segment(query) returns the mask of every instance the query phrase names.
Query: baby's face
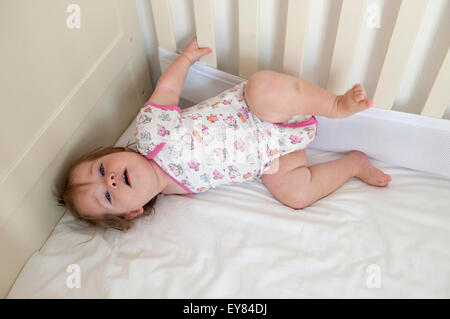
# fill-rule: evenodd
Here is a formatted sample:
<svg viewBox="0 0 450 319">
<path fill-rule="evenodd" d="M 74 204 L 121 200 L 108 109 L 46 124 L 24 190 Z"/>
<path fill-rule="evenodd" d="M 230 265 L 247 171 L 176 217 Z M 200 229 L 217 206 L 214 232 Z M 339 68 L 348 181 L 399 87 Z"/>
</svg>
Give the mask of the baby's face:
<svg viewBox="0 0 450 319">
<path fill-rule="evenodd" d="M 106 213 L 121 215 L 132 213 L 131 219 L 142 212 L 141 208 L 162 190 L 159 189 L 160 182 L 154 167 L 151 162 L 138 153 L 132 152 L 116 152 L 88 162 L 84 162 L 75 167 L 72 172 L 70 178 L 71 183 L 80 184 L 85 184 L 78 189 L 74 198 L 74 203 L 79 212 L 85 215 L 94 216 Z"/>
</svg>

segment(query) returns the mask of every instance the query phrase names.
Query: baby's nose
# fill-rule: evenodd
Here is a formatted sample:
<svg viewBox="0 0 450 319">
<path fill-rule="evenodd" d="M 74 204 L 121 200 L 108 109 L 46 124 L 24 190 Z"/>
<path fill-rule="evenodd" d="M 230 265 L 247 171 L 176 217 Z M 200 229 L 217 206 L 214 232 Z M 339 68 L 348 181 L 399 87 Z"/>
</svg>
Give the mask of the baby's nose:
<svg viewBox="0 0 450 319">
<path fill-rule="evenodd" d="M 117 181 L 116 181 L 114 173 L 110 173 L 112 174 L 109 174 L 108 179 L 108 183 L 111 187 L 116 188 L 117 188 L 118 184 L 117 186 Z"/>
</svg>

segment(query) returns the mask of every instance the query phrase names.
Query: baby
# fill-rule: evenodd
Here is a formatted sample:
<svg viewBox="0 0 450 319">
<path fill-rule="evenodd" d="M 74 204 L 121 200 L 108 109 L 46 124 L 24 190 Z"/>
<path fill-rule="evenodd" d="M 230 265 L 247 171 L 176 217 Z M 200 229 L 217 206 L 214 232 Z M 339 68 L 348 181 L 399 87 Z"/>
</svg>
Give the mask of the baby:
<svg viewBox="0 0 450 319">
<path fill-rule="evenodd" d="M 343 118 L 371 107 L 372 101 L 366 97 L 364 88 L 357 84 L 343 95 L 338 96 L 317 86 L 295 77 L 271 71 L 259 71 L 243 82 L 219 95 L 192 107 L 182 110 L 178 107 L 179 97 L 190 66 L 202 56 L 211 52 L 210 48 L 199 48 L 195 37 L 179 57 L 162 74 L 152 95 L 136 117 L 136 136 L 138 153 L 127 148 L 106 148 L 83 157 L 72 166 L 59 201 L 68 208 L 74 216 L 85 219 L 95 224 L 124 230 L 128 228 L 130 221 L 152 208 L 158 194 L 181 194 L 198 193 L 222 185 L 238 184 L 259 177 L 276 199 L 294 209 L 301 209 L 328 195 L 354 176 L 371 185 L 386 187 L 392 178 L 373 166 L 363 152 L 353 151 L 341 159 L 309 166 L 304 149 L 313 141 L 318 131 L 316 115 L 332 118 Z"/>
</svg>

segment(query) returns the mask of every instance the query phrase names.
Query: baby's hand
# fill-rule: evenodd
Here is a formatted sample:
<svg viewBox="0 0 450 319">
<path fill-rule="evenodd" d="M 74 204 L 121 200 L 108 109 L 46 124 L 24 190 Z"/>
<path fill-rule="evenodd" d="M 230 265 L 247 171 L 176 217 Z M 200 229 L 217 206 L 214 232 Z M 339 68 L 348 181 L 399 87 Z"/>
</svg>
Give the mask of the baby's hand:
<svg viewBox="0 0 450 319">
<path fill-rule="evenodd" d="M 186 47 L 182 54 L 183 55 L 191 62 L 191 64 L 195 63 L 198 59 L 204 55 L 208 54 L 213 51 L 212 50 L 211 48 L 199 48 L 198 45 L 197 41 L 197 37 L 194 37 Z"/>
</svg>

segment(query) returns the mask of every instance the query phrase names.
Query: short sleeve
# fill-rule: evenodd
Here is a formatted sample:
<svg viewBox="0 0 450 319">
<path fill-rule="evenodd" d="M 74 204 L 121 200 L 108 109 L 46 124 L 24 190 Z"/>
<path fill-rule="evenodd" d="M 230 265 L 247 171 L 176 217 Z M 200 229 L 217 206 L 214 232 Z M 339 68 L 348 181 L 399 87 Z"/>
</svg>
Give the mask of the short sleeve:
<svg viewBox="0 0 450 319">
<path fill-rule="evenodd" d="M 137 115 L 136 120 L 136 141 L 138 151 L 147 158 L 151 159 L 162 149 L 169 139 L 174 137 L 176 130 L 181 126 L 181 118 L 179 106 L 163 106 L 148 102 L 147 102 Z"/>
</svg>

